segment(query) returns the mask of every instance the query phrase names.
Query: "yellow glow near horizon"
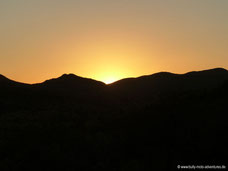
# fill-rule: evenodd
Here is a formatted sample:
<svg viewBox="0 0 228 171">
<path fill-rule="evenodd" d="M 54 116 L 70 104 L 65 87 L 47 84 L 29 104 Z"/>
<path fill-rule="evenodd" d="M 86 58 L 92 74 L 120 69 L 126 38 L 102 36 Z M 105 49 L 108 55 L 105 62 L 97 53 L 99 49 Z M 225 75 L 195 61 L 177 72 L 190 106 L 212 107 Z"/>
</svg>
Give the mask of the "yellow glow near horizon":
<svg viewBox="0 0 228 171">
<path fill-rule="evenodd" d="M 104 71 L 103 72 L 101 68 L 101 71 L 99 73 L 95 73 L 94 76 L 91 76 L 97 80 L 104 82 L 106 84 L 110 84 L 119 80 L 127 77 L 127 75 L 128 75 L 126 71 L 125 72 L 123 71 L 121 72 L 117 70 L 119 69 L 110 68 L 109 70 Z"/>
<path fill-rule="evenodd" d="M 200 1 L 171 1 L 161 0 L 157 1 L 139 0 L 126 1 L 120 0 L 113 1 L 97 0 L 57 1 L 53 2 L 39 0 L 27 1 L 21 1 L 13 0 L 11 1 L 0 1 L 1 20 L 0 37 L 0 74 L 4 75 L 14 80 L 26 83 L 39 83 L 45 80 L 58 77 L 65 73 L 73 73 L 76 75 L 109 83 L 125 78 L 152 74 L 156 72 L 165 71 L 177 73 L 183 73 L 195 70 L 200 70 L 219 67 L 228 68 L 227 48 L 228 36 L 228 21 L 226 16 L 228 16 L 228 1 L 209 1 L 204 0 Z"/>
<path fill-rule="evenodd" d="M 81 75 L 85 77 L 90 78 L 101 81 L 107 84 L 109 84 L 121 79 L 137 75 L 137 71 L 141 69 L 140 65 L 144 63 L 138 59 L 142 56 L 146 56 L 142 47 L 138 41 L 130 37 L 124 36 L 120 33 L 116 33 L 114 37 L 111 32 L 105 33 L 100 31 L 95 33 L 87 33 L 87 37 L 82 40 L 82 49 L 76 49 L 74 45 L 70 49 L 66 50 L 66 54 L 61 56 L 68 56 L 71 60 L 70 65 L 68 65 L 67 69 L 75 74 L 82 73 Z M 80 59 L 76 58 L 80 55 Z M 137 65 L 137 69 L 133 67 Z"/>
<path fill-rule="evenodd" d="M 110 84 L 113 83 L 118 80 L 119 79 L 117 79 L 113 77 L 108 77 L 110 78 L 106 78 L 102 81 L 106 84 Z"/>
</svg>

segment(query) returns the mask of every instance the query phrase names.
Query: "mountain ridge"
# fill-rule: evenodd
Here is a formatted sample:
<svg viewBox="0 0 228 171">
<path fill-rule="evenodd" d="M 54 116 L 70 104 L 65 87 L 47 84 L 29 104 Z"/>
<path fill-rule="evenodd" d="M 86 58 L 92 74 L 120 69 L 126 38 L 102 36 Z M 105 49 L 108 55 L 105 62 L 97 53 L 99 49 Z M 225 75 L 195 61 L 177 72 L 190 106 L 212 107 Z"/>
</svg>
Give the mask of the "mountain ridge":
<svg viewBox="0 0 228 171">
<path fill-rule="evenodd" d="M 227 71 L 225 68 L 211 68 L 213 69 L 209 69 L 197 71 L 191 71 L 181 74 L 175 73 L 164 71 L 159 72 L 147 75 L 144 75 L 137 77 L 124 78 L 115 82 L 113 83 L 115 83 L 122 80 L 131 79 L 135 79 L 148 77 L 155 76 L 163 75 L 176 76 L 180 76 L 189 75 L 197 73 L 208 73 L 215 72 L 219 73 L 217 72 L 222 73 L 222 72 L 224 73 L 228 73 L 228 69 Z"/>
<path fill-rule="evenodd" d="M 143 76 L 139 78 L 130 78 L 108 85 L 71 74 L 65 74 L 57 78 L 38 84 L 26 86 L 22 85 L 16 87 L 13 81 L 5 86 L 0 86 L 0 165 L 0 170 L 8 171 L 15 170 L 32 170 L 36 171 L 45 170 L 71 170 L 90 171 L 99 170 L 104 171 L 109 170 L 142 171 L 155 170 L 159 171 L 168 170 L 175 170 L 179 163 L 209 163 L 222 164 L 226 162 L 228 138 L 227 131 L 228 71 L 221 69 L 214 69 L 205 71 L 193 72 L 182 74 L 174 74 L 166 72 L 157 73 L 150 76 Z M 7 78 L 0 76 L 0 80 L 7 82 Z"/>
<path fill-rule="evenodd" d="M 71 74 L 64 74 L 59 77 L 50 79 L 38 84 L 48 84 L 53 82 L 54 83 L 58 83 L 60 84 L 66 82 L 71 83 L 75 83 L 75 81 L 77 81 L 83 83 L 91 81 L 91 82 L 95 82 L 99 84 L 100 82 L 100 84 L 104 84 L 103 82 L 99 81 L 89 78 L 87 78 L 75 75 L 76 74 L 69 73 Z"/>
<path fill-rule="evenodd" d="M 170 77 L 187 76 L 199 75 L 209 75 L 207 74 L 217 75 L 228 74 L 228 70 L 227 70 L 224 68 L 214 68 L 212 69 L 203 70 L 197 71 L 191 71 L 183 74 L 179 74 L 175 73 L 162 71 L 163 72 L 158 72 L 153 74 L 147 75 L 143 75 L 138 77 L 134 77 L 124 78 L 116 81 L 110 84 L 105 84 L 104 82 L 96 80 L 91 78 L 87 78 L 76 75 L 72 73 L 66 74 L 66 73 L 56 78 L 54 78 L 48 79 L 40 83 L 36 83 L 32 84 L 24 83 L 12 80 L 5 76 L 1 74 L 0 75 L 0 83 L 4 81 L 7 81 L 13 83 L 19 83 L 29 85 L 37 85 L 44 84 L 55 81 L 58 82 L 73 80 L 89 80 L 94 82 L 98 82 L 104 85 L 108 85 L 106 86 L 117 84 L 120 82 L 130 81 L 138 79 L 146 79 L 156 77 L 166 77 L 164 76 Z"/>
</svg>

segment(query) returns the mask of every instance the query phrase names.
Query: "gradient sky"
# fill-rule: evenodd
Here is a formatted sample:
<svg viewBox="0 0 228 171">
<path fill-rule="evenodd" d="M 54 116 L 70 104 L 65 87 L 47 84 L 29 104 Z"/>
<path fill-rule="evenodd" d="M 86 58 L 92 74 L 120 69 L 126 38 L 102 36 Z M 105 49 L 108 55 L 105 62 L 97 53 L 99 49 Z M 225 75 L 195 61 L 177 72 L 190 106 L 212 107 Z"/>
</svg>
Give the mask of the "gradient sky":
<svg viewBox="0 0 228 171">
<path fill-rule="evenodd" d="M 0 0 L 0 73 L 10 78 L 21 82 L 32 83 L 41 82 L 47 79 L 60 76 L 64 73 L 73 73 L 77 75 L 107 82 L 127 77 L 134 77 L 162 71 L 168 71 L 176 73 L 182 73 L 194 70 L 200 70 L 218 67 L 228 68 L 228 57 L 227 52 L 228 46 L 228 0 L 54 0 Z"/>
</svg>

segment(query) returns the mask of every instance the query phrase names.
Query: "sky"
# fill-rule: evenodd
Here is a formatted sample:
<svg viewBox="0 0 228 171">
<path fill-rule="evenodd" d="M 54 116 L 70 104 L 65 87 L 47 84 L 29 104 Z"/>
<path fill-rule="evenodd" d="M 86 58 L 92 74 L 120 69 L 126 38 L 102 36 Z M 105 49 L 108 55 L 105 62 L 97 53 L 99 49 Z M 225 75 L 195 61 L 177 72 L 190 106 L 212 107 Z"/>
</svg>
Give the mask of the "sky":
<svg viewBox="0 0 228 171">
<path fill-rule="evenodd" d="M 58 77 L 65 73 L 73 73 L 76 75 L 102 81 L 107 83 L 128 77 L 137 77 L 143 75 L 148 75 L 162 71 L 167 71 L 175 73 L 183 73 L 195 70 L 201 70 L 219 67 L 228 68 L 228 58 L 227 54 L 228 42 L 228 0 L 222 0 L 108 0 L 0 0 L 0 74 L 4 75 L 11 79 L 21 82 L 30 83 L 35 83 L 42 82 L 47 79 Z"/>
</svg>

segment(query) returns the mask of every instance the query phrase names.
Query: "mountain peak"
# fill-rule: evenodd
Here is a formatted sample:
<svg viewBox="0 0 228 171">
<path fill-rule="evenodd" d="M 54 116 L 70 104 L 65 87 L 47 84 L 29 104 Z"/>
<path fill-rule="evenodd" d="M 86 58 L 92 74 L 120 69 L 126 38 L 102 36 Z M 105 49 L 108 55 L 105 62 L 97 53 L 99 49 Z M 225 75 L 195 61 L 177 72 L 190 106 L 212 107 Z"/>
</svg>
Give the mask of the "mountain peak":
<svg viewBox="0 0 228 171">
<path fill-rule="evenodd" d="M 62 78 L 67 78 L 78 77 L 80 77 L 76 75 L 71 73 L 67 74 L 66 73 L 61 76 L 59 77 Z"/>
<path fill-rule="evenodd" d="M 64 79 L 62 80 L 74 79 L 83 78 L 81 77 L 71 73 L 69 74 L 65 74 L 67 73 L 64 74 L 57 78 L 55 79 L 62 79 L 60 80 Z"/>
<path fill-rule="evenodd" d="M 194 71 L 186 73 L 185 75 L 199 74 L 202 75 L 200 74 L 207 75 L 220 75 L 227 74 L 228 72 L 228 70 L 227 70 L 223 68 L 213 68 L 215 69 L 211 69 L 199 71 Z"/>
<path fill-rule="evenodd" d="M 227 70 L 223 68 L 213 68 L 215 69 L 208 70 L 208 71 L 220 73 L 228 73 L 228 70 Z"/>
<path fill-rule="evenodd" d="M 202 72 L 227 72 L 227 70 L 223 68 L 212 68 L 214 69 L 210 69 L 201 71 Z"/>
<path fill-rule="evenodd" d="M 210 70 L 219 71 L 228 71 L 224 68 L 219 67 L 217 68 L 212 69 Z"/>
<path fill-rule="evenodd" d="M 59 77 L 48 80 L 40 84 L 55 86 L 56 87 L 87 87 L 99 85 L 103 85 L 105 83 L 91 79 L 78 76 L 74 74 L 70 73 L 71 74 L 64 74 Z"/>
</svg>

